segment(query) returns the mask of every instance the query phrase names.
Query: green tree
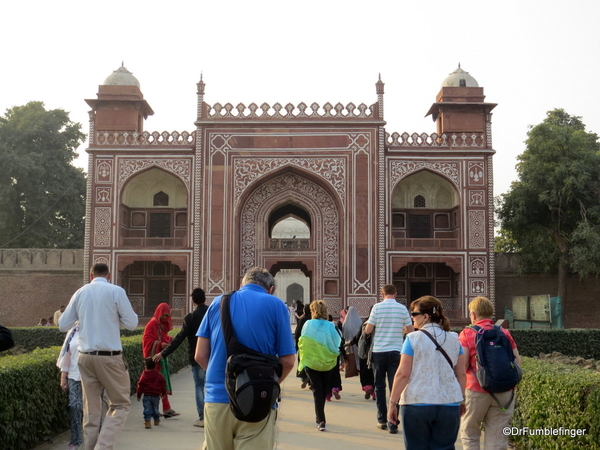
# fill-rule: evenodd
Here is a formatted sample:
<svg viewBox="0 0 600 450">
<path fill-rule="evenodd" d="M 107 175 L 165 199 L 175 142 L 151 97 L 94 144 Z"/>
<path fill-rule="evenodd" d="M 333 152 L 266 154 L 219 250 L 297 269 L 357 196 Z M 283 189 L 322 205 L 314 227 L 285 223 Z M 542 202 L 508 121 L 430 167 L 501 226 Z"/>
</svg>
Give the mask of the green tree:
<svg viewBox="0 0 600 450">
<path fill-rule="evenodd" d="M 503 236 L 514 242 L 514 247 L 520 249 L 522 269 L 526 271 L 558 272 L 558 293 L 562 298 L 564 308 L 567 303 L 566 281 L 569 270 L 577 271 L 582 278 L 592 273 L 600 273 L 600 163 L 598 135 L 586 131 L 580 117 L 571 116 L 561 109 L 550 111 L 542 123 L 530 128 L 526 142 L 526 149 L 518 158 L 519 162 L 517 166 L 518 180 L 512 183 L 510 192 L 503 194 L 497 213 L 501 223 Z"/>
<path fill-rule="evenodd" d="M 31 102 L 25 105 L 8 109 L 0 122 L 0 247 L 25 248 L 79 248 L 83 247 L 86 181 L 84 172 L 71 164 L 77 155 L 76 148 L 85 140 L 85 135 L 80 131 L 81 125 L 70 120 L 68 113 L 60 109 L 46 110 L 42 102 Z"/>
</svg>

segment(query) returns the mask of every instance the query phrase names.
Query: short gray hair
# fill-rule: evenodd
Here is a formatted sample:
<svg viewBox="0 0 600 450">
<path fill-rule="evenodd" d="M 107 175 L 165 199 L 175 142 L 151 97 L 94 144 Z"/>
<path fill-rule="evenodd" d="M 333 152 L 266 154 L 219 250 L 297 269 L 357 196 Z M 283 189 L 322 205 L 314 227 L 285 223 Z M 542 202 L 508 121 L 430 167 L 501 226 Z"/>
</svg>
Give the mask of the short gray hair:
<svg viewBox="0 0 600 450">
<path fill-rule="evenodd" d="M 276 285 L 273 275 L 265 268 L 253 267 L 245 273 L 241 283 L 242 286 L 248 284 L 255 284 L 261 286 L 267 290 Z"/>
</svg>

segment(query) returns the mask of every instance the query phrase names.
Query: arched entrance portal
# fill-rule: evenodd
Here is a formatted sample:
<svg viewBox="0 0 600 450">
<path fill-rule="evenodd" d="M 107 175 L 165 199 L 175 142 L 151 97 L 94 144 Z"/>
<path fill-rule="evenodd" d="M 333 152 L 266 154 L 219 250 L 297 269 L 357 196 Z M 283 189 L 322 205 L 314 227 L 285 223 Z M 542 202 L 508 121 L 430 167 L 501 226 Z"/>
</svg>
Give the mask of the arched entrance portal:
<svg viewBox="0 0 600 450">
<path fill-rule="evenodd" d="M 303 293 L 305 299 L 324 299 L 333 311 L 338 310 L 344 297 L 342 277 L 340 270 L 340 251 L 341 245 L 339 212 L 338 207 L 331 193 L 321 185 L 305 176 L 289 171 L 260 184 L 250 193 L 242 205 L 240 214 L 239 257 L 239 269 L 241 274 L 256 265 L 268 268 L 275 276 L 281 269 L 300 269 L 309 279 L 309 289 Z M 289 219 L 295 220 L 291 224 L 294 231 L 290 235 L 290 227 L 281 227 L 284 221 Z M 279 297 L 286 294 L 280 290 Z"/>
<path fill-rule="evenodd" d="M 275 295 L 282 299 L 288 306 L 295 306 L 295 300 L 301 300 L 304 304 L 312 302 L 311 296 L 312 272 L 308 270 L 307 266 L 300 262 L 286 261 L 280 261 L 269 268 L 270 272 L 274 275 L 276 284 Z"/>
</svg>

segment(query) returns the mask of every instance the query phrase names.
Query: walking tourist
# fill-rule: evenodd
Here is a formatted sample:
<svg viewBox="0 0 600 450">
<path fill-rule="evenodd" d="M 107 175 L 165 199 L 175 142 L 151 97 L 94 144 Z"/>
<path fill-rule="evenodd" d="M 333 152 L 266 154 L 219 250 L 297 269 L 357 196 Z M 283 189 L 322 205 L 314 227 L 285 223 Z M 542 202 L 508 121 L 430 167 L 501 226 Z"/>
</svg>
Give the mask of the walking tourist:
<svg viewBox="0 0 600 450">
<path fill-rule="evenodd" d="M 229 399 L 225 386 L 225 372 L 227 353 L 221 326 L 220 308 L 222 296 L 213 300 L 199 329 L 195 359 L 206 371 L 205 414 L 204 419 L 204 449 L 211 450 L 254 450 L 273 449 L 275 445 L 276 429 L 276 406 L 266 418 L 256 423 L 245 422 L 236 419 L 229 407 Z M 242 280 L 240 289 L 231 294 L 229 301 L 230 311 L 236 339 L 243 345 L 259 352 L 279 357 L 283 367 L 280 384 L 294 367 L 295 351 L 289 323 L 289 316 L 285 303 L 273 295 L 275 288 L 275 280 L 268 270 L 256 267 L 247 271 Z"/>
<path fill-rule="evenodd" d="M 412 321 L 406 307 L 396 301 L 396 287 L 389 283 L 381 288 L 382 302 L 374 305 L 364 331 L 366 334 L 370 334 L 376 329 L 372 345 L 372 364 L 374 376 L 377 412 L 377 427 L 383 430 L 389 429 L 390 434 L 396 434 L 398 430 L 397 424 L 387 422 L 388 411 L 386 401 L 386 379 L 390 392 L 393 387 L 393 381 L 400 362 L 400 354 L 403 343 L 403 332 L 408 333 L 413 331 Z"/>
<path fill-rule="evenodd" d="M 170 308 L 167 303 L 162 303 L 157 306 L 152 319 L 146 325 L 142 338 L 142 346 L 144 358 L 151 358 L 169 346 L 171 339 L 168 333 L 173 327 Z M 181 415 L 172 409 L 168 396 L 172 391 L 170 379 L 170 373 L 167 358 L 163 358 L 157 365 L 158 370 L 160 371 L 166 381 L 168 395 L 162 396 L 163 412 L 163 417 L 168 418 Z"/>
<path fill-rule="evenodd" d="M 196 306 L 195 310 L 184 317 L 183 322 L 182 329 L 166 348 L 156 354 L 153 358 L 154 362 L 159 362 L 164 358 L 173 353 L 186 338 L 188 342 L 189 360 L 191 367 L 195 388 L 195 398 L 198 418 L 193 425 L 199 427 L 204 427 L 204 391 L 206 372 L 194 359 L 197 341 L 197 332 L 208 308 L 205 304 L 205 292 L 200 288 L 195 288 L 191 295 L 192 301 Z"/>
<path fill-rule="evenodd" d="M 59 329 L 64 332 L 70 330 L 79 320 L 80 336 L 78 367 L 81 375 L 84 397 L 84 417 L 83 426 L 85 450 L 91 450 L 95 448 L 112 449 L 118 436 L 124 425 L 130 409 L 130 378 L 122 356 L 122 348 L 119 326 L 132 330 L 138 325 L 138 319 L 124 290 L 120 287 L 109 283 L 111 275 L 108 266 L 103 263 L 96 263 L 91 270 L 90 282 L 78 290 L 72 297 L 59 321 Z M 102 412 L 102 388 L 107 393 L 110 403 L 101 431 L 99 430 Z"/>
<path fill-rule="evenodd" d="M 300 369 L 305 369 L 307 376 L 310 381 L 313 396 L 317 427 L 318 431 L 326 431 L 326 419 L 324 410 L 327 394 L 331 392 L 332 386 L 333 371 L 337 371 L 339 376 L 338 358 L 341 338 L 333 323 L 328 320 L 327 306 L 323 300 L 318 300 L 310 303 L 311 319 L 304 324 L 299 342 L 300 364 Z"/>
<path fill-rule="evenodd" d="M 465 387 L 465 366 L 467 358 L 455 332 L 451 332 L 448 318 L 444 316 L 442 304 L 436 297 L 424 296 L 411 303 L 411 313 L 415 327 L 419 330 L 408 334 L 404 343 L 399 367 L 395 375 L 388 412 L 388 421 L 398 424 L 398 412 L 397 405 L 400 404 L 405 445 L 406 449 L 453 449 L 457 438 L 461 416 L 464 412 L 463 395 Z"/>
</svg>

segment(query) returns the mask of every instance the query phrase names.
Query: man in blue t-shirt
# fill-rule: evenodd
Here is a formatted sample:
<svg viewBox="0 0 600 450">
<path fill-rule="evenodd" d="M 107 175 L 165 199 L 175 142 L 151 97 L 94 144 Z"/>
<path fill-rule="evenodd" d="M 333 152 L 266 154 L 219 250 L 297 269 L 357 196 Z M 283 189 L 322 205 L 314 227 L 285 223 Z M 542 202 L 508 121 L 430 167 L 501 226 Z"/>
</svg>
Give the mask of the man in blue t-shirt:
<svg viewBox="0 0 600 450">
<path fill-rule="evenodd" d="M 229 408 L 229 399 L 225 385 L 225 370 L 227 355 L 223 334 L 221 328 L 220 309 L 221 295 L 211 303 L 197 333 L 198 339 L 195 358 L 198 363 L 207 370 L 206 375 L 205 412 L 204 416 L 205 434 L 204 449 L 223 449 L 232 450 L 241 446 L 245 449 L 254 449 L 261 450 L 274 448 L 276 431 L 276 416 L 274 409 L 262 422 L 252 423 L 237 420 Z M 278 298 L 272 295 L 275 288 L 274 279 L 267 269 L 255 268 L 249 270 L 243 277 L 240 289 L 230 296 L 230 309 L 235 336 L 240 343 L 258 352 L 278 356 L 283 366 L 280 384 L 294 367 L 296 352 L 289 323 L 289 315 L 286 305 Z"/>
</svg>

